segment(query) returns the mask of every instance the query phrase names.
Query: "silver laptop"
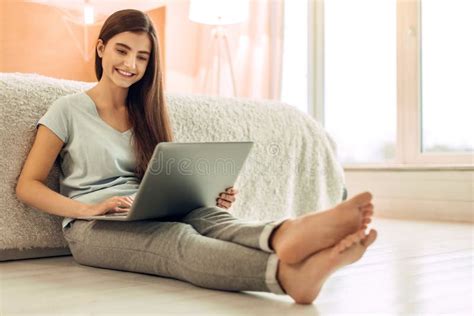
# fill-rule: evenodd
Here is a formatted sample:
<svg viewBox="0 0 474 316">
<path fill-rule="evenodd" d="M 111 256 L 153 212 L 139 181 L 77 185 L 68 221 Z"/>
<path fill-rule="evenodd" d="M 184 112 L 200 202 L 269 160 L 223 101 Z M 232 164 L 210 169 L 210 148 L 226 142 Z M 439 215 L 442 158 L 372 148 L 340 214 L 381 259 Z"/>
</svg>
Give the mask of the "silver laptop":
<svg viewBox="0 0 474 316">
<path fill-rule="evenodd" d="M 153 154 L 129 212 L 107 214 L 98 216 L 78 217 L 82 219 L 89 219 L 123 221 L 131 221 L 158 218 L 178 218 L 195 209 L 207 206 L 216 206 L 218 195 L 227 188 L 234 186 L 241 169 L 244 164 L 253 145 L 253 142 L 222 142 L 188 143 L 162 142 L 156 146 Z"/>
</svg>

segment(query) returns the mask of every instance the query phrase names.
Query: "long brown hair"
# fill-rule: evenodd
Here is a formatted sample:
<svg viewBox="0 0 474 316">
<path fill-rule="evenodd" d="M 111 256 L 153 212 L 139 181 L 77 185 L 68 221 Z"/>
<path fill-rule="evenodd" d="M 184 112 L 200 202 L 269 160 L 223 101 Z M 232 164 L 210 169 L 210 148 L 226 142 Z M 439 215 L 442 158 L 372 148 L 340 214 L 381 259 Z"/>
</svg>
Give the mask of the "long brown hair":
<svg viewBox="0 0 474 316">
<path fill-rule="evenodd" d="M 132 135 L 134 152 L 136 160 L 136 171 L 137 177 L 141 180 L 143 177 L 156 145 L 161 142 L 169 142 L 173 140 L 172 130 L 164 95 L 162 79 L 162 73 L 160 65 L 159 44 L 156 32 L 152 22 L 146 14 L 138 10 L 128 9 L 115 12 L 104 23 L 99 34 L 99 38 L 106 45 L 110 38 L 122 32 L 146 32 L 150 39 L 152 46 L 148 64 L 144 75 L 140 80 L 129 87 L 126 103 L 128 111 L 130 123 L 132 127 Z M 100 81 L 103 72 L 102 65 L 102 61 L 96 50 L 95 55 L 95 70 L 97 79 Z"/>
</svg>

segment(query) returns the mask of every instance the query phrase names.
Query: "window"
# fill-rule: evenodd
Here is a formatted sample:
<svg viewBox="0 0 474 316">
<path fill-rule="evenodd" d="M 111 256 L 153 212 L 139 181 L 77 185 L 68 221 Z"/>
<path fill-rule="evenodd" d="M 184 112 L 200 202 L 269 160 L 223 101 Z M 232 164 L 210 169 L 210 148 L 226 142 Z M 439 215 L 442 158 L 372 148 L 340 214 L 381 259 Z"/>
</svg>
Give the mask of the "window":
<svg viewBox="0 0 474 316">
<path fill-rule="evenodd" d="M 416 166 L 421 164 L 440 165 L 473 166 L 474 126 L 471 121 L 474 116 L 474 57 L 474 20 L 471 16 L 474 11 L 474 0 L 327 0 L 308 0 L 304 1 L 289 1 L 285 3 L 286 10 L 304 2 L 309 12 L 309 21 L 303 20 L 304 14 L 285 14 L 285 44 L 300 42 L 298 48 L 293 50 L 293 55 L 283 61 L 282 99 L 313 115 L 320 120 L 338 145 L 338 154 L 344 164 L 407 165 Z M 306 59 L 301 50 L 308 34 L 310 39 L 306 48 L 308 52 L 307 63 L 302 66 L 301 61 Z M 288 75 L 292 67 L 300 69 L 298 74 Z M 288 39 L 289 25 L 293 25 L 293 31 Z M 302 25 L 306 25 L 307 32 L 302 31 Z M 288 49 L 283 52 L 288 57 Z"/>
<path fill-rule="evenodd" d="M 469 16 L 474 8 L 474 3 L 469 0 L 456 0 L 452 1 L 426 0 L 398 0 L 397 5 L 397 44 L 398 66 L 397 72 L 398 104 L 397 161 L 403 164 L 473 165 L 472 144 L 473 126 L 468 118 L 472 116 L 473 95 L 472 90 L 472 41 L 474 30 Z"/>
<path fill-rule="evenodd" d="M 473 112 L 474 102 L 474 2 L 470 0 L 449 0 L 449 11 L 445 0 L 431 0 L 422 2 L 421 13 L 421 67 L 422 133 L 422 152 L 437 153 L 465 153 L 472 152 L 474 145 Z"/>
<path fill-rule="evenodd" d="M 395 1 L 377 0 L 331 0 L 324 2 L 324 121 L 326 129 L 336 142 L 339 156 L 344 163 L 381 163 L 395 161 L 396 133 L 396 6 Z"/>
</svg>

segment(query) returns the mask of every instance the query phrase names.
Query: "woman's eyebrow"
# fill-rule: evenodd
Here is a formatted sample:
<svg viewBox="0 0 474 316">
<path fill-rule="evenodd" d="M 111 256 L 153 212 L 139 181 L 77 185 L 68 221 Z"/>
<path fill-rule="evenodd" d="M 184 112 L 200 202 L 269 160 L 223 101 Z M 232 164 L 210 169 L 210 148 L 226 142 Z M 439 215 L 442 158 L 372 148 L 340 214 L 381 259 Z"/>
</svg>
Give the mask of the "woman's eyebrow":
<svg viewBox="0 0 474 316">
<path fill-rule="evenodd" d="M 127 45 L 122 43 L 116 43 L 117 46 L 122 46 L 130 50 L 132 49 Z M 144 53 L 150 55 L 150 52 L 146 51 L 139 51 L 139 53 Z"/>
</svg>

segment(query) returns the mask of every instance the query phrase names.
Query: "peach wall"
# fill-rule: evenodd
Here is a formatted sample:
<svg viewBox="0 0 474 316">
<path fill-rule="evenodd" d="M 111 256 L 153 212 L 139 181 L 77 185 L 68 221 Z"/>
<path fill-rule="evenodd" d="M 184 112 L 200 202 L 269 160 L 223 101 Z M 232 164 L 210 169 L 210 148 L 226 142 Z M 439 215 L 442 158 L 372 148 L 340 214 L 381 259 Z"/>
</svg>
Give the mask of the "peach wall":
<svg viewBox="0 0 474 316">
<path fill-rule="evenodd" d="M 47 76 L 64 79 L 87 81 L 96 81 L 94 70 L 94 54 L 89 61 L 84 61 L 80 52 L 70 35 L 59 11 L 48 6 L 16 0 L 0 0 L 0 72 L 13 72 L 36 73 Z M 147 12 L 157 28 L 161 49 L 161 54 L 164 59 L 165 25 L 166 9 L 163 7 Z M 88 41 L 91 52 L 103 22 L 88 27 L 89 40 Z M 68 23 L 82 44 L 83 34 L 79 25 Z"/>
<path fill-rule="evenodd" d="M 202 27 L 198 24 L 191 22 L 188 18 L 189 0 L 177 0 L 173 1 L 169 1 L 167 5 L 167 12 L 168 18 L 166 22 L 166 35 L 167 41 L 165 54 L 168 56 L 166 65 L 167 81 L 167 90 L 170 92 L 200 92 L 195 89 L 197 64 L 202 53 L 201 47 Z"/>
</svg>

